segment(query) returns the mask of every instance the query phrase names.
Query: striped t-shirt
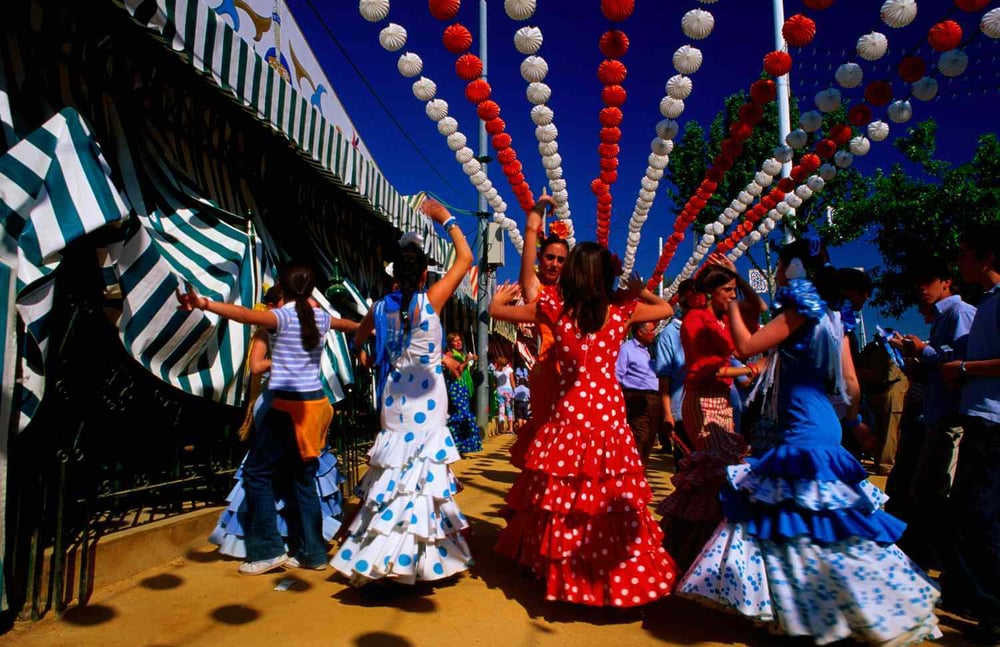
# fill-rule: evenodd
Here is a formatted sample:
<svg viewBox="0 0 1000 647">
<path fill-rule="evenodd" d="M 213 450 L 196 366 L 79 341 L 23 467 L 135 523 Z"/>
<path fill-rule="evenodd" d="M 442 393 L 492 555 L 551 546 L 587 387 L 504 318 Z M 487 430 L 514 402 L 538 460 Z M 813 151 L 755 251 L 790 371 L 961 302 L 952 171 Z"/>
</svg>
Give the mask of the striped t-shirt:
<svg viewBox="0 0 1000 647">
<path fill-rule="evenodd" d="M 272 311 L 277 317 L 277 327 L 271 351 L 272 364 L 268 384 L 268 389 L 298 392 L 316 391 L 322 388 L 320 377 L 321 373 L 320 362 L 324 346 L 323 341 L 330 326 L 330 315 L 321 309 L 312 308 L 320 335 L 320 344 L 308 351 L 303 350 L 300 326 L 294 302 Z"/>
</svg>

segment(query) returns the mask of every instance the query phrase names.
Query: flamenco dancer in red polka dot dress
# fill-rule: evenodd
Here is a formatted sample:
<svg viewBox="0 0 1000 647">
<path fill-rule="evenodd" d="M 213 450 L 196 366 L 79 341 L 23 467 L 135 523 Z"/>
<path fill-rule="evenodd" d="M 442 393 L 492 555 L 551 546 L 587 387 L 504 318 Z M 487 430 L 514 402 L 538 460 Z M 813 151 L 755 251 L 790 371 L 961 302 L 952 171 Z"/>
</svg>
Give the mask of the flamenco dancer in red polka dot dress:
<svg viewBox="0 0 1000 647">
<path fill-rule="evenodd" d="M 546 584 L 546 598 L 596 606 L 634 606 L 649 603 L 670 593 L 676 577 L 674 562 L 662 546 L 662 533 L 647 507 L 653 495 L 644 475 L 643 464 L 626 421 L 624 399 L 613 372 L 619 348 L 631 323 L 662 319 L 671 316 L 671 306 L 646 291 L 640 304 L 633 298 L 613 299 L 614 270 L 611 253 L 596 243 L 580 243 L 570 252 L 561 276 L 559 293 L 544 291 L 535 305 L 509 305 L 519 294 L 518 286 L 502 285 L 494 296 L 490 314 L 502 320 L 527 323 L 548 322 L 556 335 L 553 348 L 560 371 L 557 386 L 558 399 L 550 419 L 539 428 L 525 455 L 524 468 L 506 499 L 512 515 L 497 544 L 497 551 L 531 568 Z"/>
</svg>

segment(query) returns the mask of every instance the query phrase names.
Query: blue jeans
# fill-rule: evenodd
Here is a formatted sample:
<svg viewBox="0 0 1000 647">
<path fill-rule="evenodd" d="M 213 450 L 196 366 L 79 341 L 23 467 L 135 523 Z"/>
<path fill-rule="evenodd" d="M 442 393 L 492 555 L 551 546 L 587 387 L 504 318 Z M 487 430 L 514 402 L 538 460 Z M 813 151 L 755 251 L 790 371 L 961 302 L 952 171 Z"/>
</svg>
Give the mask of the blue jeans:
<svg viewBox="0 0 1000 647">
<path fill-rule="evenodd" d="M 286 553 L 285 543 L 277 528 L 276 492 L 285 500 L 284 513 L 289 527 L 288 550 L 303 566 L 315 566 L 326 562 L 327 545 L 322 533 L 322 516 L 315 478 L 319 460 L 303 461 L 300 456 L 291 419 L 286 412 L 268 409 L 259 419 L 250 439 L 250 450 L 243 467 L 244 503 L 240 511 L 243 516 L 247 561 L 268 560 Z"/>
</svg>

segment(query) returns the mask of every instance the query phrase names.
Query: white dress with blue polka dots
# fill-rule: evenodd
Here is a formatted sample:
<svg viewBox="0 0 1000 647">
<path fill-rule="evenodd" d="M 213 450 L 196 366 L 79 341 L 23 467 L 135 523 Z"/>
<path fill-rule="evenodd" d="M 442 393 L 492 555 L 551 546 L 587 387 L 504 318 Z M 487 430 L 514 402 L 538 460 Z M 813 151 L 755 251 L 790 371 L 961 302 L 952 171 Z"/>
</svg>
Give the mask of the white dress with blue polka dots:
<svg viewBox="0 0 1000 647">
<path fill-rule="evenodd" d="M 332 566 L 358 584 L 385 577 L 404 583 L 444 578 L 466 570 L 471 562 L 470 550 L 460 532 L 468 526 L 454 498 L 457 483 L 448 465 L 459 460 L 460 456 L 447 426 L 448 399 L 441 361 L 442 326 L 439 318 L 423 292 L 415 296 L 410 336 L 395 348 L 390 344 L 392 367 L 383 394 L 381 429 L 369 454 L 369 468 L 359 487 L 365 501 L 349 528 L 349 534 L 331 561 Z"/>
</svg>

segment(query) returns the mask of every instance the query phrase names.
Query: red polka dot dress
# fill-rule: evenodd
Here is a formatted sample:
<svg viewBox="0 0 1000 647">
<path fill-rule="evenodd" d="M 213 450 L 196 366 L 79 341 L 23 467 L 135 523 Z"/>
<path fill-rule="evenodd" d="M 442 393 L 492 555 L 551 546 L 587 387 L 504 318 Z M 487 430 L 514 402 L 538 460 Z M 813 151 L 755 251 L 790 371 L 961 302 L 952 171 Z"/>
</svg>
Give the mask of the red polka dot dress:
<svg viewBox="0 0 1000 647">
<path fill-rule="evenodd" d="M 550 419 L 540 426 L 524 456 L 524 467 L 506 499 L 511 516 L 497 543 L 497 551 L 531 568 L 546 584 L 546 598 L 595 606 L 634 606 L 649 603 L 671 593 L 676 577 L 674 562 L 662 546 L 662 533 L 647 507 L 652 495 L 634 439 L 626 421 L 624 399 L 613 370 L 635 302 L 610 306 L 608 320 L 597 333 L 581 334 L 572 319 L 564 315 L 557 296 L 544 292 L 539 299 L 539 314 L 551 322 L 555 338 L 553 349 L 560 372 L 556 379 L 556 398 Z"/>
</svg>

